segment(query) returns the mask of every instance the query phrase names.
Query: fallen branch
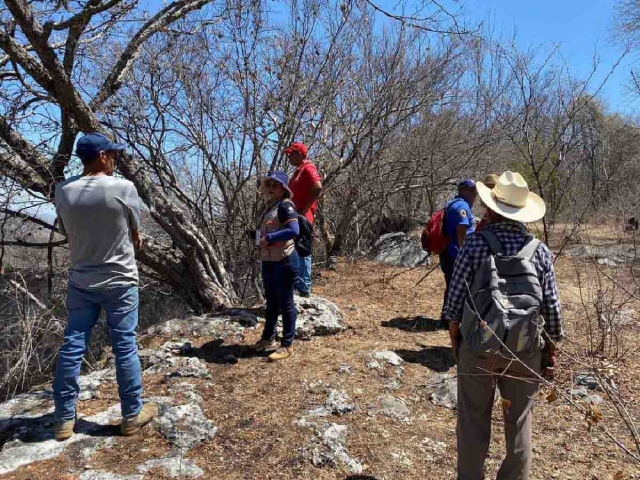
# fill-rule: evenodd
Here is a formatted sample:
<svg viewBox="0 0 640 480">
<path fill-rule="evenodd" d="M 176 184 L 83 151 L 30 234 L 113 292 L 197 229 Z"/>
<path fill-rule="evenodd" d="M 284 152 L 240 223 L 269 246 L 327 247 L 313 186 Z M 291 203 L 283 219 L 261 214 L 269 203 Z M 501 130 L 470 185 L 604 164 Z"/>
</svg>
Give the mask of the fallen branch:
<svg viewBox="0 0 640 480">
<path fill-rule="evenodd" d="M 13 280 L 9 280 L 8 283 L 18 291 L 26 296 L 41 310 L 48 310 L 48 308 L 36 297 L 31 293 L 30 293 L 26 287 L 19 284 Z"/>
</svg>

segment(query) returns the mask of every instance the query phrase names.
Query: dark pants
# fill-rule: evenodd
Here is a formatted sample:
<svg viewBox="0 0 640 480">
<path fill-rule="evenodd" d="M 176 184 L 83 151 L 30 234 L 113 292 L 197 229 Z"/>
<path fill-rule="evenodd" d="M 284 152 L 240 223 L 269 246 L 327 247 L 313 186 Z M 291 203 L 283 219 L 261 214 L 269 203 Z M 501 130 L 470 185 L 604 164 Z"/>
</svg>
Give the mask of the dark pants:
<svg viewBox="0 0 640 480">
<path fill-rule="evenodd" d="M 497 480 L 528 480 L 531 466 L 531 429 L 532 411 L 539 383 L 531 371 L 539 373 L 541 369 L 541 350 L 535 349 L 517 354 L 521 363 L 510 358 L 508 353 L 483 352 L 479 353 L 471 351 L 462 339 L 459 352 L 458 373 L 458 411 L 457 434 L 458 462 L 458 480 L 484 480 L 484 465 L 490 445 L 492 412 L 496 385 L 503 400 L 504 423 L 506 442 L 506 455 L 497 474 Z"/>
<path fill-rule="evenodd" d="M 280 261 L 262 261 L 262 275 L 266 301 L 266 321 L 262 339 L 275 339 L 278 315 L 282 313 L 283 333 L 281 343 L 283 347 L 291 346 L 295 337 L 296 329 L 296 310 L 294 304 L 294 282 L 298 276 L 299 266 L 299 258 L 295 250 L 291 255 Z"/>
<path fill-rule="evenodd" d="M 440 266 L 445 278 L 445 282 L 446 286 L 444 296 L 443 305 L 443 309 L 449 292 L 449 287 L 451 282 L 453 270 L 454 268 L 455 260 L 449 253 L 448 249 L 446 249 L 439 254 L 440 262 Z"/>
</svg>

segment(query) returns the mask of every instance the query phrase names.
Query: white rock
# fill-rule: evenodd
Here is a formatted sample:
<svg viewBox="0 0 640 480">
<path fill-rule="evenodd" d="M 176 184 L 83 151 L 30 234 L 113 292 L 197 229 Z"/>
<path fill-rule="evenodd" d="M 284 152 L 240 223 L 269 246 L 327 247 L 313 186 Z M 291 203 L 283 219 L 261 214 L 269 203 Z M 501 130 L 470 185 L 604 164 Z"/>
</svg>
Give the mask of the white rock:
<svg viewBox="0 0 640 480">
<path fill-rule="evenodd" d="M 188 450 L 200 443 L 212 439 L 217 432 L 217 427 L 209 420 L 205 417 L 202 408 L 198 405 L 192 404 L 171 407 L 164 409 L 159 416 L 154 419 L 154 425 L 169 442 L 183 450 Z"/>
<path fill-rule="evenodd" d="M 457 376 L 454 374 L 435 374 L 429 378 L 426 385 L 427 389 L 433 390 L 430 396 L 431 402 L 436 405 L 444 407 L 453 410 L 457 408 Z"/>
<path fill-rule="evenodd" d="M 389 395 L 385 395 L 378 398 L 375 403 L 369 406 L 369 411 L 371 415 L 379 414 L 406 422 L 409 420 L 410 412 L 406 404 L 402 399 Z"/>
<path fill-rule="evenodd" d="M 347 329 L 344 315 L 335 304 L 321 297 L 313 295 L 307 298 L 295 296 L 294 301 L 297 310 L 296 335 L 299 338 L 308 338 L 314 336 L 320 336 L 337 334 Z"/>
<path fill-rule="evenodd" d="M 375 352 L 371 355 L 374 359 L 380 361 L 385 364 L 397 367 L 401 366 L 405 361 L 393 351 L 382 351 L 380 352 Z"/>
<path fill-rule="evenodd" d="M 325 402 L 325 407 L 332 413 L 336 414 L 341 415 L 352 412 L 357 409 L 357 406 L 352 403 L 350 397 L 344 392 L 333 389 L 329 393 L 328 397 Z"/>
</svg>

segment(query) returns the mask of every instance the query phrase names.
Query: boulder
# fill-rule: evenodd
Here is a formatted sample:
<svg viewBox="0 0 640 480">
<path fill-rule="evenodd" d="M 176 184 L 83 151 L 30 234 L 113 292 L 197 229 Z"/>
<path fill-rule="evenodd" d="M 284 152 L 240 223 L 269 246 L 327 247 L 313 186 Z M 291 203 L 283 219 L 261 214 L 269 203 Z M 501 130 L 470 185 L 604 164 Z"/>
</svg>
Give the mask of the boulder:
<svg viewBox="0 0 640 480">
<path fill-rule="evenodd" d="M 346 330 L 345 316 L 335 304 L 319 296 L 313 295 L 307 298 L 295 296 L 294 300 L 297 311 L 296 333 L 298 338 L 309 338 L 313 336 L 317 336 L 332 335 Z"/>
<path fill-rule="evenodd" d="M 410 238 L 408 235 L 402 232 L 384 234 L 377 240 L 373 248 L 372 253 L 375 261 L 376 261 L 400 267 L 414 267 L 422 265 L 430 265 L 430 258 L 428 254 L 423 251 L 419 242 Z"/>
</svg>

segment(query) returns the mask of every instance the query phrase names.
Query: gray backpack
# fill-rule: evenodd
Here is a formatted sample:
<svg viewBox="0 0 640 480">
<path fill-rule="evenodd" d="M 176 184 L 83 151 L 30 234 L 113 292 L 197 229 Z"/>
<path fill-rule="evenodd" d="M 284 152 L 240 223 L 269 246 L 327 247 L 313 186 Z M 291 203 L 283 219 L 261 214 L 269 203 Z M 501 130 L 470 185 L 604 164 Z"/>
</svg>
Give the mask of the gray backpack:
<svg viewBox="0 0 640 480">
<path fill-rule="evenodd" d="M 486 229 L 478 233 L 488 242 L 491 253 L 482 264 L 475 275 L 470 291 L 470 295 L 465 302 L 461 324 L 461 334 L 471 350 L 480 352 L 489 350 L 500 351 L 504 345 L 513 352 L 520 352 L 536 347 L 541 347 L 541 332 L 544 321 L 540 315 L 542 300 L 542 288 L 534 265 L 532 261 L 540 244 L 539 240 L 529 237 L 522 249 L 514 256 L 503 255 L 503 246 L 495 234 Z"/>
</svg>

